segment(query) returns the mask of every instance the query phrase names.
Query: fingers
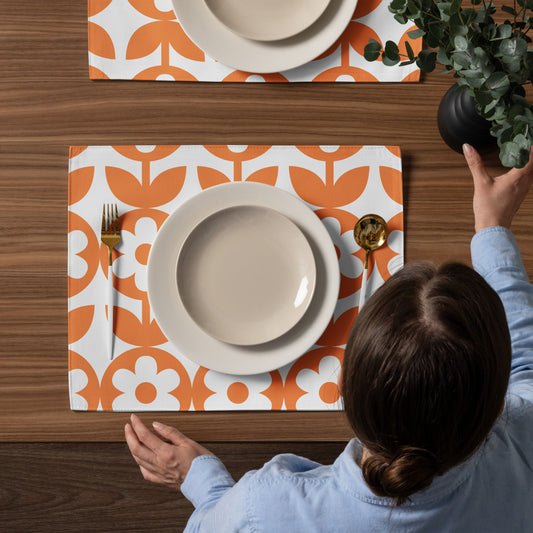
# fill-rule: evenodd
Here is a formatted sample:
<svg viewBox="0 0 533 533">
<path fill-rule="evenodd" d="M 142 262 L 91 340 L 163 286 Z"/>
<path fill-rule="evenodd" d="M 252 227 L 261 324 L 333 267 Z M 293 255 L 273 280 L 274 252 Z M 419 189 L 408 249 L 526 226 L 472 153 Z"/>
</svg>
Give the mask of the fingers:
<svg viewBox="0 0 533 533">
<path fill-rule="evenodd" d="M 481 157 L 475 148 L 470 145 L 464 143 L 463 148 L 463 152 L 464 156 L 473 178 L 475 185 L 491 182 L 491 180 L 487 173 Z"/>
<path fill-rule="evenodd" d="M 156 452 L 167 446 L 165 442 L 160 439 L 149 430 L 136 415 L 132 414 L 131 419 L 132 426 L 134 430 L 139 441 L 148 448 L 153 451 Z"/>
<path fill-rule="evenodd" d="M 125 429 L 125 435 L 126 441 L 132 455 L 137 462 L 141 461 L 145 463 L 152 463 L 155 461 L 155 457 L 154 453 L 140 442 L 135 432 L 130 424 L 126 424 Z"/>
<path fill-rule="evenodd" d="M 166 425 L 158 422 L 153 422 L 153 427 L 160 435 L 168 440 L 175 445 L 179 445 L 184 443 L 188 440 L 186 436 L 177 429 L 171 426 Z"/>
</svg>

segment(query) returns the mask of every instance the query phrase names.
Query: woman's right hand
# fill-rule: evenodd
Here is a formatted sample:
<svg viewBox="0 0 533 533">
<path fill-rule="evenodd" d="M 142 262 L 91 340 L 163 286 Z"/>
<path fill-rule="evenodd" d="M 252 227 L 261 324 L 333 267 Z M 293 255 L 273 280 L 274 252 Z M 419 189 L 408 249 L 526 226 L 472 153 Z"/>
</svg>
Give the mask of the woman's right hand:
<svg viewBox="0 0 533 533">
<path fill-rule="evenodd" d="M 480 155 L 472 146 L 465 144 L 463 148 L 463 153 L 473 178 L 474 188 L 473 206 L 475 219 L 475 228 L 476 232 L 490 226 L 503 226 L 510 229 L 513 218 L 533 183 L 533 147 L 531 152 L 529 161 L 526 166 L 520 169 L 513 168 L 501 175 L 493 178 L 488 175 Z"/>
</svg>

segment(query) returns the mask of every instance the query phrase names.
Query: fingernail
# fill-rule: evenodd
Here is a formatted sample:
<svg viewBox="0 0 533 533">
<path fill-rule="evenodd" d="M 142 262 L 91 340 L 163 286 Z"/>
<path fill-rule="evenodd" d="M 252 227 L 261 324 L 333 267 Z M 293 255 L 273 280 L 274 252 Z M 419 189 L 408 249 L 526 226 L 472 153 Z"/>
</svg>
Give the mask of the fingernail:
<svg viewBox="0 0 533 533">
<path fill-rule="evenodd" d="M 465 142 L 462 146 L 463 152 L 464 155 L 468 155 L 472 154 L 472 146 L 466 143 Z"/>
<path fill-rule="evenodd" d="M 123 429 L 128 430 L 129 424 L 126 423 L 125 426 L 125 428 Z"/>
<path fill-rule="evenodd" d="M 165 427 L 161 423 L 154 421 L 152 425 L 154 425 L 152 426 L 158 430 L 164 429 L 162 428 Z"/>
</svg>

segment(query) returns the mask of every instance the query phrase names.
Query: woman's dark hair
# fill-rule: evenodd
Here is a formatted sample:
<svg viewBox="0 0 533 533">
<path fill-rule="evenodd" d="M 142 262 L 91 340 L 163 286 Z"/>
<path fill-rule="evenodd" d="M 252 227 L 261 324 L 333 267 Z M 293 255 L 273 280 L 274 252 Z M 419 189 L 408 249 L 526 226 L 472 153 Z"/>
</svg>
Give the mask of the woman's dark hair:
<svg viewBox="0 0 533 533">
<path fill-rule="evenodd" d="M 414 263 L 408 265 L 386 282 L 368 301 L 355 321 L 347 345 L 343 362 L 342 391 L 346 415 L 356 435 L 366 449 L 361 464 L 364 479 L 375 494 L 393 498 L 399 506 L 411 495 L 429 486 L 434 478 L 469 458 L 486 438 L 501 410 L 509 379 L 511 356 L 511 343 L 504 308 L 497 294 L 480 275 L 465 265 L 450 262 L 438 268 L 428 263 Z"/>
</svg>

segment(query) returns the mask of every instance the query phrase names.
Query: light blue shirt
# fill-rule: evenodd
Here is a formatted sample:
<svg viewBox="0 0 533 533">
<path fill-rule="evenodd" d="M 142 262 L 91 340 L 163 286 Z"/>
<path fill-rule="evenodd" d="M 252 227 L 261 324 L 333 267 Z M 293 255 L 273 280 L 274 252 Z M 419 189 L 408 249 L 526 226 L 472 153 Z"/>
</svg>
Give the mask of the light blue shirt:
<svg viewBox="0 0 533 533">
<path fill-rule="evenodd" d="M 397 508 L 390 499 L 376 496 L 367 486 L 357 463 L 363 451 L 358 439 L 352 440 L 333 465 L 324 466 L 304 458 L 288 454 L 276 456 L 259 470 L 249 472 L 236 484 L 220 460 L 212 456 L 201 456 L 194 460 L 181 490 L 196 508 L 185 529 L 186 533 L 270 532 L 382 533 L 386 532 L 463 533 L 533 533 L 533 288 L 525 271 L 517 244 L 511 232 L 503 227 L 490 227 L 476 234 L 471 244 L 473 266 L 499 294 L 504 304 L 512 337 L 513 358 L 510 381 L 505 408 L 485 442 L 471 459 L 436 478 L 429 487 L 411 497 L 411 501 Z"/>
</svg>

